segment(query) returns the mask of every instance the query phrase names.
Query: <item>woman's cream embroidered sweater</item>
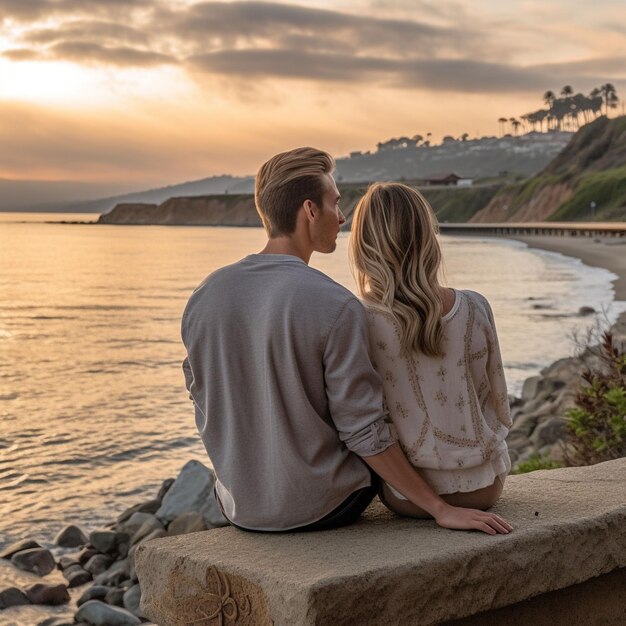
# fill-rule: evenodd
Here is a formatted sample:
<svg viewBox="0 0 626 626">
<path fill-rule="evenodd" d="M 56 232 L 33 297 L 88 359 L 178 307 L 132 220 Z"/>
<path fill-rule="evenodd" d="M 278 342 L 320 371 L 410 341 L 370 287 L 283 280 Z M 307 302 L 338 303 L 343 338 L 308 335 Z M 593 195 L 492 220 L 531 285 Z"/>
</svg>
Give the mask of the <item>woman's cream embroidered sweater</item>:
<svg viewBox="0 0 626 626">
<path fill-rule="evenodd" d="M 444 326 L 443 353 L 438 358 L 415 353 L 407 357 L 402 354 L 398 324 L 389 310 L 364 301 L 368 313 L 370 345 L 373 363 L 382 379 L 386 405 L 400 444 L 410 461 L 438 493 L 468 492 L 491 485 L 496 477 L 509 473 L 510 463 L 505 438 L 511 425 L 507 390 L 493 316 L 489 303 L 481 294 L 467 290 L 455 290 L 455 302 L 449 313 L 442 318 Z"/>
</svg>

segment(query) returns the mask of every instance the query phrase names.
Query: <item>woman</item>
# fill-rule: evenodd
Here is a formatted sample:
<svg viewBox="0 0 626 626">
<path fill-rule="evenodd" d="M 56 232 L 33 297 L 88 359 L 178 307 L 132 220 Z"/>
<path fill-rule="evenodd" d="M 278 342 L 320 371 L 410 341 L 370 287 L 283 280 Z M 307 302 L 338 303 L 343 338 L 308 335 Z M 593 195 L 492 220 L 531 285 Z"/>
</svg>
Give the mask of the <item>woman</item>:
<svg viewBox="0 0 626 626">
<path fill-rule="evenodd" d="M 500 496 L 510 464 L 505 438 L 511 425 L 506 386 L 492 312 L 487 300 L 477 292 L 444 288 L 439 281 L 441 255 L 431 208 L 421 194 L 408 186 L 396 183 L 379 183 L 371 186 L 356 208 L 353 221 L 350 253 L 359 292 L 368 311 L 372 359 L 383 381 L 386 406 L 401 446 L 409 460 L 433 489 L 451 505 L 483 509 L 491 507 Z M 389 485 L 384 483 L 380 497 L 389 508 L 402 515 L 422 517 L 429 515 Z"/>
</svg>

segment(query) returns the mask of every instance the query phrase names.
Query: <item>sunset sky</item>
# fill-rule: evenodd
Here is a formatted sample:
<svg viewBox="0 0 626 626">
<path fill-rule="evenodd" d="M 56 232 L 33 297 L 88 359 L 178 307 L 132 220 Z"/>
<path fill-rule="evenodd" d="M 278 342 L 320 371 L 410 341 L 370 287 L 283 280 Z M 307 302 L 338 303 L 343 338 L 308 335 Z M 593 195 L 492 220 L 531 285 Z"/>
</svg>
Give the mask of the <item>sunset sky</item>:
<svg viewBox="0 0 626 626">
<path fill-rule="evenodd" d="M 437 142 L 443 134 L 496 135 L 498 116 L 516 116 L 543 106 L 542 95 L 549 88 L 558 93 L 566 83 L 583 92 L 610 81 L 626 99 L 626 4 L 625 0 L 474 1 L 440 0 L 301 0 L 297 2 L 197 2 L 186 0 L 0 0 L 0 178 L 91 181 L 140 189 L 225 173 L 250 174 L 271 154 L 299 145 L 312 144 L 342 157 L 352 150 L 372 150 L 377 142 L 394 136 L 432 133 Z"/>
</svg>

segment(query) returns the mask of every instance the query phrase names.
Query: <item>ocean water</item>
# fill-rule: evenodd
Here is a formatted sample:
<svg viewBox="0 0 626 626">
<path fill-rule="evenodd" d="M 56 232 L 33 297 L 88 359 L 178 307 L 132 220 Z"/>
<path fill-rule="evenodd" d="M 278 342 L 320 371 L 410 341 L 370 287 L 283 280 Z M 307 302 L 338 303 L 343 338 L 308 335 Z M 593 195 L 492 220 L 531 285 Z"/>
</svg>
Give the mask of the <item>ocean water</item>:
<svg viewBox="0 0 626 626">
<path fill-rule="evenodd" d="M 0 214 L 0 546 L 26 536 L 47 543 L 66 523 L 77 523 L 89 531 L 110 521 L 126 507 L 153 496 L 164 478 L 174 476 L 189 458 L 208 462 L 194 427 L 193 410 L 186 394 L 180 365 L 184 355 L 179 333 L 180 315 L 192 290 L 209 272 L 263 247 L 264 235 L 262 229 L 189 227 L 79 225 L 42 222 L 61 216 Z M 494 310 L 510 393 L 519 393 L 523 380 L 554 360 L 574 353 L 573 333 L 590 325 L 593 320 L 577 316 L 581 305 L 607 310 L 609 321 L 624 309 L 624 303 L 614 303 L 610 271 L 586 267 L 578 260 L 527 248 L 524 244 L 500 239 L 441 237 L 448 285 L 476 290 L 487 296 Z M 341 234 L 334 255 L 313 255 L 312 264 L 352 290 L 354 285 L 347 261 L 348 234 Z M 0 588 L 31 578 L 4 565 L 0 567 Z M 31 614 L 13 619 L 15 624 L 37 623 Z M 70 219 L 94 218 L 74 215 Z"/>
</svg>

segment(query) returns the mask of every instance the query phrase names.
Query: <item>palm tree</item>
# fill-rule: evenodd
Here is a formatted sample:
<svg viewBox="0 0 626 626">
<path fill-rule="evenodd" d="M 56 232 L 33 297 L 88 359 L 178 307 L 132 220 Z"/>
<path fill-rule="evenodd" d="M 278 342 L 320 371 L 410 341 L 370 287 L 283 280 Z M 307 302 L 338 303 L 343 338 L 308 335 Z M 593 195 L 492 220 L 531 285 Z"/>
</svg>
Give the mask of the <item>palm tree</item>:
<svg viewBox="0 0 626 626">
<path fill-rule="evenodd" d="M 539 109 L 533 113 L 529 114 L 529 120 L 533 125 L 533 129 L 535 124 L 539 124 L 539 131 L 543 133 L 543 123 L 546 119 L 549 113 L 546 109 Z"/>
<path fill-rule="evenodd" d="M 505 117 L 501 117 L 497 120 L 500 126 L 500 131 L 501 135 L 505 135 L 506 124 L 509 120 Z"/>
<path fill-rule="evenodd" d="M 520 116 L 520 118 L 524 134 L 525 133 L 527 133 L 527 124 L 532 123 L 530 119 L 531 115 L 529 114 L 524 114 Z"/>
<path fill-rule="evenodd" d="M 604 98 L 605 106 L 605 113 L 608 117 L 608 112 L 609 106 L 615 109 L 617 96 L 615 87 L 610 83 L 606 83 L 600 87 L 600 92 Z"/>
<path fill-rule="evenodd" d="M 556 97 L 553 91 L 549 90 L 544 93 L 543 98 L 544 103 L 548 105 L 551 110 L 552 108 Z"/>
<path fill-rule="evenodd" d="M 609 96 L 608 103 L 608 107 L 612 109 L 618 108 L 617 107 L 619 100 L 618 96 L 617 96 L 616 92 L 612 92 Z"/>
<path fill-rule="evenodd" d="M 521 125 L 521 122 L 514 118 L 511 118 L 510 120 L 512 125 L 515 136 L 517 136 L 519 126 Z"/>
<path fill-rule="evenodd" d="M 594 116 L 594 119 L 601 115 L 603 100 L 600 89 L 595 88 L 590 94 L 589 105 L 589 109 Z"/>
<path fill-rule="evenodd" d="M 565 85 L 561 91 L 561 96 L 566 97 L 571 96 L 574 92 L 573 93 L 573 88 L 569 85 Z"/>
</svg>

